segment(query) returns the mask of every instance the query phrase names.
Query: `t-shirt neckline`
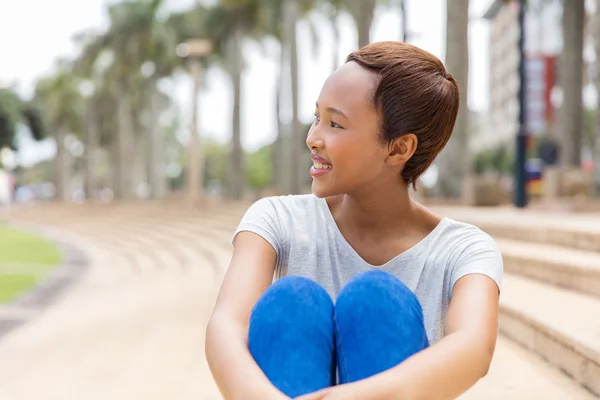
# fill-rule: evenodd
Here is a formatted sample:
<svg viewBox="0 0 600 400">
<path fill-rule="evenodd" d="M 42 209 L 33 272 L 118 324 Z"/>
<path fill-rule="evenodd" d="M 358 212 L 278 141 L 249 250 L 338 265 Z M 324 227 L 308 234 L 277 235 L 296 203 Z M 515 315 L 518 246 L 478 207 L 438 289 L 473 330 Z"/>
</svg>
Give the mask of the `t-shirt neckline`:
<svg viewBox="0 0 600 400">
<path fill-rule="evenodd" d="M 364 260 L 348 242 L 340 230 L 333 216 L 325 198 L 320 198 L 313 195 L 316 199 L 323 212 L 326 220 L 327 226 L 330 226 L 333 232 L 336 237 L 350 253 L 355 258 L 359 260 L 362 264 L 370 269 L 386 270 L 392 267 L 400 261 L 408 257 L 413 253 L 417 252 L 421 248 L 426 246 L 433 240 L 449 221 L 448 217 L 442 217 L 441 221 L 436 226 L 431 232 L 413 246 L 389 260 L 385 263 L 381 265 L 373 265 Z"/>
</svg>

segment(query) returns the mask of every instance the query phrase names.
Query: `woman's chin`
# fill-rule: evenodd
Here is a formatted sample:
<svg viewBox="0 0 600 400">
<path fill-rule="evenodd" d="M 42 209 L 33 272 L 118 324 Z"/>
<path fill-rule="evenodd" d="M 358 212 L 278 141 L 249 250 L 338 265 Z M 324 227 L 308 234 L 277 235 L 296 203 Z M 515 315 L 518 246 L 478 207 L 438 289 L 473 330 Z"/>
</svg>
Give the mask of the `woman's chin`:
<svg viewBox="0 0 600 400">
<path fill-rule="evenodd" d="M 311 187 L 312 194 L 319 198 L 331 197 L 331 196 L 335 195 L 331 189 L 333 188 L 327 187 L 320 182 L 313 180 Z"/>
</svg>

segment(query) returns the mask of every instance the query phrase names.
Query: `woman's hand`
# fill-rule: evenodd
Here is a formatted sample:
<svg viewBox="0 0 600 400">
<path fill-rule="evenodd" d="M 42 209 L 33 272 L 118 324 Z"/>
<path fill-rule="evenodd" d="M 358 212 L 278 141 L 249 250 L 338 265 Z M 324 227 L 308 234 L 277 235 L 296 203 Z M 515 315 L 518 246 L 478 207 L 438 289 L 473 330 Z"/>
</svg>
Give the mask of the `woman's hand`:
<svg viewBox="0 0 600 400">
<path fill-rule="evenodd" d="M 315 392 L 311 393 L 298 397 L 295 398 L 295 400 L 318 400 L 331 399 L 333 398 L 328 396 L 332 394 L 332 393 L 334 389 L 339 388 L 337 387 L 331 387 L 333 388 L 328 388 Z"/>
<path fill-rule="evenodd" d="M 375 400 L 376 396 L 374 392 L 369 390 L 368 385 L 362 385 L 359 383 L 351 383 L 349 384 L 345 384 L 328 388 L 312 393 L 295 398 L 295 400 Z"/>
</svg>

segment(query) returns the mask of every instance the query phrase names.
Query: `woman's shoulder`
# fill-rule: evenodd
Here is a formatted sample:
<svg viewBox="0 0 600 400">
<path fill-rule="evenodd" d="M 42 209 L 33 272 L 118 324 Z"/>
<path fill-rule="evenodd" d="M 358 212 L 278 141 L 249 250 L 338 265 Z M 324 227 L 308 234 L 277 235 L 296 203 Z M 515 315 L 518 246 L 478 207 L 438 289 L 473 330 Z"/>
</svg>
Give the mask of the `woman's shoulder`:
<svg viewBox="0 0 600 400">
<path fill-rule="evenodd" d="M 323 201 L 312 194 L 306 194 L 304 195 L 283 195 L 263 197 L 255 202 L 251 207 L 261 209 L 269 209 L 273 211 L 284 212 L 290 214 L 298 214 L 306 215 L 307 212 L 315 211 L 319 209 L 319 201 Z"/>
<path fill-rule="evenodd" d="M 473 224 L 461 221 L 448 217 L 444 217 L 443 220 L 445 224 L 443 234 L 449 241 L 453 241 L 458 243 L 467 244 L 474 242 L 482 242 L 495 247 L 495 241 L 492 236 L 480 228 Z"/>
<path fill-rule="evenodd" d="M 440 234 L 437 248 L 441 249 L 445 253 L 449 260 L 453 260 L 453 263 L 459 265 L 469 264 L 475 261 L 486 259 L 488 261 L 493 261 L 492 264 L 502 266 L 502 254 L 499 246 L 495 239 L 489 234 L 475 225 L 445 217 L 444 220 L 444 228 Z"/>
<path fill-rule="evenodd" d="M 311 194 L 309 195 L 290 195 L 272 196 L 264 197 L 254 202 L 247 210 L 242 220 L 244 222 L 259 224 L 263 224 L 267 223 L 273 226 L 277 226 L 286 231 L 302 224 L 302 222 L 314 221 L 322 216 L 322 206 L 319 202 L 325 201 Z"/>
</svg>

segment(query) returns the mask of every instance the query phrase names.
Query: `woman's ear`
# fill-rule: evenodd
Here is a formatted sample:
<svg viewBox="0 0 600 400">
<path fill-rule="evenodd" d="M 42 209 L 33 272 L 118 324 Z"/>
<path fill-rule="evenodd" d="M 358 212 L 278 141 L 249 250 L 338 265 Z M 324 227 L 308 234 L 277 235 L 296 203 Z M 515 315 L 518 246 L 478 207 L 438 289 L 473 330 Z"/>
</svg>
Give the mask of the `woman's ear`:
<svg viewBox="0 0 600 400">
<path fill-rule="evenodd" d="M 410 133 L 401 136 L 390 143 L 389 148 L 389 153 L 386 162 L 390 165 L 394 166 L 399 165 L 404 165 L 412 157 L 415 152 L 417 148 L 418 142 L 417 135 Z"/>
</svg>

